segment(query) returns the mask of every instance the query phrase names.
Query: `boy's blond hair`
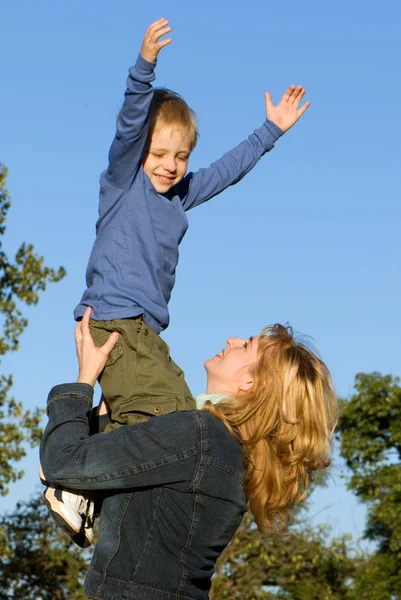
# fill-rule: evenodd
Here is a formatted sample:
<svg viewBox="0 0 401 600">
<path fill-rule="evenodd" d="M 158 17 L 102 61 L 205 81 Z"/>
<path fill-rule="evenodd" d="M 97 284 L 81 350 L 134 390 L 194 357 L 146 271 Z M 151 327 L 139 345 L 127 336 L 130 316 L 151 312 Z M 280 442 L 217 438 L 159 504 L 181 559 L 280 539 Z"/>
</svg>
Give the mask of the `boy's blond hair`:
<svg viewBox="0 0 401 600">
<path fill-rule="evenodd" d="M 155 130 L 168 126 L 169 127 L 174 126 L 185 134 L 188 134 L 190 138 L 190 148 L 191 152 L 195 147 L 199 136 L 196 121 L 196 113 L 192 110 L 181 96 L 177 93 L 165 88 L 155 88 L 149 111 L 148 145 Z"/>
</svg>

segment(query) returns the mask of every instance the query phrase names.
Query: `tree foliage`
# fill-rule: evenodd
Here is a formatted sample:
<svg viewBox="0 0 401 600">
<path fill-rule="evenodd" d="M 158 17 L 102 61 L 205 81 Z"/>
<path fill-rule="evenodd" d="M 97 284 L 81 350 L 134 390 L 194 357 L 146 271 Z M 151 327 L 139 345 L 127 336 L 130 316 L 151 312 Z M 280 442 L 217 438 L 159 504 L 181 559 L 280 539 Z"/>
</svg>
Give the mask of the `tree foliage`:
<svg viewBox="0 0 401 600">
<path fill-rule="evenodd" d="M 218 600 L 350 600 L 354 600 L 352 583 L 361 557 L 356 557 L 349 546 L 349 538 L 345 536 L 334 540 L 329 539 L 328 532 L 324 527 L 312 528 L 299 523 L 291 529 L 287 536 L 277 537 L 258 531 L 251 517 L 247 515 L 232 540 L 218 561 L 212 587 L 211 600 Z"/>
<path fill-rule="evenodd" d="M 6 187 L 7 169 L 0 162 L 0 313 L 2 317 L 2 332 L 0 336 L 0 356 L 18 350 L 20 336 L 28 324 L 20 309 L 20 304 L 31 305 L 37 304 L 40 292 L 45 290 L 48 283 L 57 282 L 65 276 L 65 270 L 61 267 L 57 270 L 45 266 L 43 257 L 35 254 L 32 244 L 22 243 L 13 260 L 9 259 L 3 248 L 3 238 L 5 233 L 7 214 L 11 204 Z M 22 477 L 23 471 L 15 469 L 15 464 L 25 456 L 24 442 L 37 443 L 39 437 L 41 414 L 38 410 L 32 413 L 23 409 L 22 404 L 9 395 L 13 383 L 11 376 L 1 375 L 0 380 L 0 494 L 5 495 L 8 491 L 8 484 Z"/>
<path fill-rule="evenodd" d="M 84 552 L 74 544 L 66 535 L 61 533 L 49 515 L 41 495 L 27 502 L 18 504 L 14 512 L 0 518 L 0 528 L 3 532 L 0 542 L 0 600 L 83 600 L 87 597 L 82 590 L 83 578 L 87 568 Z"/>
<path fill-rule="evenodd" d="M 398 379 L 389 375 L 384 376 L 376 372 L 369 374 L 360 374 L 356 376 L 355 388 L 356 392 L 348 402 L 343 402 L 338 430 L 342 454 L 351 472 L 348 488 L 367 506 L 367 523 L 365 533 L 365 538 L 376 544 L 377 550 L 370 556 L 358 578 L 358 598 L 373 600 L 395 600 L 401 598 L 401 390 Z"/>
</svg>

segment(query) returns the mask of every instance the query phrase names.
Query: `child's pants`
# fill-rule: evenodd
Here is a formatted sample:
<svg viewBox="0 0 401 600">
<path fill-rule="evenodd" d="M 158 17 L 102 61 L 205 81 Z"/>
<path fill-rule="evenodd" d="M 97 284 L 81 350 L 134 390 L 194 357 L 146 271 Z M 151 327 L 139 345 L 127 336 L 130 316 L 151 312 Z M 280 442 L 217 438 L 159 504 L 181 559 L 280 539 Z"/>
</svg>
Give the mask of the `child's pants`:
<svg viewBox="0 0 401 600">
<path fill-rule="evenodd" d="M 187 410 L 196 408 L 195 402 L 185 381 L 184 374 L 171 358 L 167 344 L 143 321 L 142 317 L 127 319 L 121 319 L 109 321 L 100 321 L 90 320 L 90 329 L 95 345 L 100 346 L 104 344 L 110 334 L 114 331 L 119 332 L 119 337 L 99 378 L 104 398 L 110 407 L 112 423 L 106 427 L 107 431 L 124 424 L 131 425 L 147 419 L 151 416 L 166 414 L 180 410 Z"/>
</svg>

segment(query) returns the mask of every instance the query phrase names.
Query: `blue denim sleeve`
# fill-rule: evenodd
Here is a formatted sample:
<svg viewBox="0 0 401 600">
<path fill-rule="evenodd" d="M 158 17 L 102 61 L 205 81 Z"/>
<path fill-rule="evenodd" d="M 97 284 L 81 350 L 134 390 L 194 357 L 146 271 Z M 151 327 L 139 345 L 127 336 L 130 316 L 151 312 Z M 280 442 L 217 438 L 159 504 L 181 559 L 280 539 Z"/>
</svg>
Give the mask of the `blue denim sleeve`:
<svg viewBox="0 0 401 600">
<path fill-rule="evenodd" d="M 93 490 L 132 489 L 159 485 L 182 484 L 184 489 L 189 486 L 196 475 L 200 454 L 207 449 L 207 439 L 198 411 L 183 411 L 159 417 L 151 417 L 148 421 L 132 426 L 123 426 L 106 434 L 90 435 L 89 422 L 94 388 L 85 384 L 63 384 L 52 389 L 49 395 L 47 408 L 49 420 L 41 440 L 40 457 L 46 480 L 72 489 Z"/>
<path fill-rule="evenodd" d="M 223 191 L 228 187 L 240 181 L 257 163 L 264 154 L 273 148 L 275 142 L 284 132 L 271 121 L 266 120 L 263 125 L 252 133 L 247 139 L 225 154 L 218 160 L 210 165 L 210 167 L 201 169 L 194 173 L 189 173 L 176 187 L 178 195 L 181 199 L 184 209 L 189 210 L 210 199 Z"/>
</svg>

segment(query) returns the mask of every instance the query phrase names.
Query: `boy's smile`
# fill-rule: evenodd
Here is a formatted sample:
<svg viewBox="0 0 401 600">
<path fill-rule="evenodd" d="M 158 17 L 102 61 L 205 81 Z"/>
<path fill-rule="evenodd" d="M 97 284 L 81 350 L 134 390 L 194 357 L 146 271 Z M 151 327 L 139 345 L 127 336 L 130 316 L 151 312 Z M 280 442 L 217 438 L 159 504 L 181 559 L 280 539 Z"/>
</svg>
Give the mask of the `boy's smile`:
<svg viewBox="0 0 401 600">
<path fill-rule="evenodd" d="M 174 126 L 156 127 L 151 138 L 150 143 L 149 150 L 143 161 L 143 168 L 158 193 L 163 194 L 180 181 L 186 175 L 188 159 L 191 151 L 191 137 Z"/>
</svg>

